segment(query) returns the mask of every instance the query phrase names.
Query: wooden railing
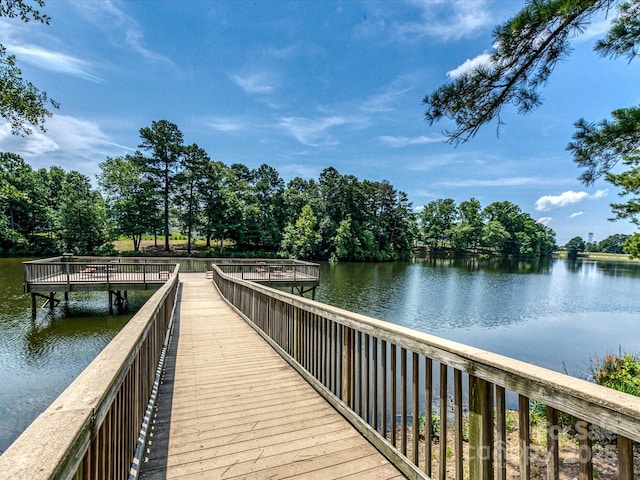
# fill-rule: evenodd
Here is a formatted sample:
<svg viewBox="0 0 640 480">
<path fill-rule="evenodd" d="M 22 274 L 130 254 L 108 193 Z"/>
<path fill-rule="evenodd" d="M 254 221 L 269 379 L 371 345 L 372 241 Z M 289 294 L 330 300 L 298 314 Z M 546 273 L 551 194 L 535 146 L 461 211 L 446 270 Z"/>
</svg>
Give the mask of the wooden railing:
<svg viewBox="0 0 640 480">
<path fill-rule="evenodd" d="M 620 479 L 631 480 L 634 475 L 634 442 L 640 441 L 640 399 L 575 378 L 516 360 L 315 302 L 233 277 L 214 266 L 213 280 L 220 292 L 270 344 L 375 445 L 410 478 L 505 479 L 515 476 L 525 479 L 532 477 L 533 470 L 546 470 L 546 478 L 558 480 L 560 473 L 560 438 L 570 437 L 562 452 L 576 442 L 572 454 L 581 479 L 594 478 L 594 441 L 600 428 L 617 436 L 614 458 Z M 545 437 L 540 443 L 531 441 L 530 408 L 533 403 L 546 416 Z M 565 424 L 572 424 L 568 432 Z"/>
<path fill-rule="evenodd" d="M 174 308 L 178 286 L 178 266 L 174 266 L 171 277 L 132 318 L 96 358 L 60 396 L 10 446 L 0 458 L 0 478 L 16 480 L 65 479 L 128 479 L 141 427 L 156 375 L 156 370 Z"/>
<path fill-rule="evenodd" d="M 287 262 L 279 261 L 262 261 L 250 263 L 216 263 L 219 269 L 223 271 L 225 274 L 246 280 L 264 282 L 276 282 L 286 280 L 304 282 L 318 281 L 319 275 L 319 265 L 311 263 L 298 261 L 291 261 Z"/>
<path fill-rule="evenodd" d="M 33 285 L 53 283 L 67 285 L 80 283 L 117 283 L 121 284 L 130 283 L 142 284 L 155 283 L 166 280 L 174 269 L 177 263 L 121 263 L 114 260 L 110 261 L 102 259 L 69 262 L 63 261 L 36 261 L 23 263 L 24 271 L 25 291 L 30 292 Z"/>
<path fill-rule="evenodd" d="M 85 256 L 73 256 L 68 259 L 71 263 L 105 263 L 109 262 L 125 264 L 145 264 L 149 265 L 160 264 L 179 264 L 181 272 L 185 273 L 192 272 L 203 272 L 211 270 L 213 264 L 224 266 L 239 265 L 250 265 L 255 269 L 259 264 L 275 270 L 277 265 L 283 270 L 291 270 L 294 265 L 298 271 L 303 272 L 306 266 L 317 274 L 319 268 L 317 264 L 291 259 L 259 259 L 249 260 L 245 258 L 222 258 L 212 257 L 208 258 L 200 257 L 179 257 L 181 256 L 167 257 L 154 256 L 138 257 L 125 256 L 117 257 Z M 63 257 L 56 257 L 46 259 L 29 262 L 29 264 L 58 263 L 63 263 Z"/>
</svg>

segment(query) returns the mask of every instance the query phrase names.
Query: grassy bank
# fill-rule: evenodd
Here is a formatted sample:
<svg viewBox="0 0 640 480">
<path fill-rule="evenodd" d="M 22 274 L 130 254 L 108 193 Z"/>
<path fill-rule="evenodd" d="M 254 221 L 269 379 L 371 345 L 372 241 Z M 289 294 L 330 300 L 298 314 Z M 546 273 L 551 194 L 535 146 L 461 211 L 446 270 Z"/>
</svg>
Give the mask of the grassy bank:
<svg viewBox="0 0 640 480">
<path fill-rule="evenodd" d="M 626 254 L 617 254 L 597 252 L 585 252 L 578 254 L 578 258 L 582 259 L 604 261 L 627 262 L 640 262 L 640 259 L 632 259 Z M 558 251 L 554 253 L 554 257 L 558 258 L 567 259 L 567 251 Z"/>
</svg>

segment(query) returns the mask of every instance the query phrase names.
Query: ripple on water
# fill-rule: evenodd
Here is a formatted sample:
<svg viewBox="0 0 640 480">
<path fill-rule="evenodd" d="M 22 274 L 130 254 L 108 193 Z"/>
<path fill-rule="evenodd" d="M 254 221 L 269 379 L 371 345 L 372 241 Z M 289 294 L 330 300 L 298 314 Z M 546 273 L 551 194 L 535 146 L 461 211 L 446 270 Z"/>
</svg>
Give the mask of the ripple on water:
<svg viewBox="0 0 640 480">
<path fill-rule="evenodd" d="M 69 385 L 121 329 L 152 292 L 129 292 L 130 313 L 112 315 L 108 314 L 108 297 L 106 292 L 84 292 L 72 293 L 66 309 L 57 308 L 53 315 L 46 309 L 38 309 L 35 320 L 31 318 L 30 297 L 22 293 L 22 259 L 0 259 L 0 288 L 4 288 L 0 304 L 0 452 L 6 449 L 19 433 Z"/>
</svg>

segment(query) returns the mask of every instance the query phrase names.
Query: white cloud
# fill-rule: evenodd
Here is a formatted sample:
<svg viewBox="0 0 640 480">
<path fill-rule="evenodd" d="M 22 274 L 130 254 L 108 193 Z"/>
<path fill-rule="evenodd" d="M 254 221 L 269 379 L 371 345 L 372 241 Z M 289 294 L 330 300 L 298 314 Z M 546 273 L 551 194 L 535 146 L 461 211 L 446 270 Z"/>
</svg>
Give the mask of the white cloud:
<svg viewBox="0 0 640 480">
<path fill-rule="evenodd" d="M 587 199 L 590 199 L 594 200 L 602 198 L 608 195 L 608 189 L 602 189 L 591 195 L 583 191 L 580 192 L 568 191 L 556 196 L 551 195 L 540 197 L 535 203 L 535 209 L 538 211 L 546 211 L 571 205 L 578 203 Z"/>
<path fill-rule="evenodd" d="M 302 144 L 315 147 L 320 145 L 335 144 L 336 142 L 330 138 L 328 131 L 334 127 L 344 125 L 352 121 L 344 117 L 340 116 L 331 116 L 323 118 L 315 119 L 296 117 L 284 117 L 280 118 L 278 125 Z"/>
<path fill-rule="evenodd" d="M 25 157 L 29 158 L 57 151 L 61 148 L 53 139 L 39 131 L 38 129 L 32 128 L 32 134 L 25 137 L 17 136 L 12 133 L 9 123 L 4 123 L 0 128 L 0 139 L 4 151 L 11 151 Z M 47 125 L 51 124 L 51 120 L 47 120 Z"/>
<path fill-rule="evenodd" d="M 391 147 L 396 148 L 408 146 L 413 145 L 421 145 L 433 143 L 438 143 L 443 141 L 441 137 L 418 136 L 418 137 L 390 136 L 379 136 L 378 139 L 383 143 Z"/>
<path fill-rule="evenodd" d="M 298 46 L 290 45 L 290 46 L 279 48 L 271 46 L 263 46 L 261 49 L 261 53 L 265 56 L 271 58 L 283 60 L 288 60 L 296 57 L 300 55 L 303 50 Z"/>
<path fill-rule="evenodd" d="M 553 218 L 551 217 L 542 217 L 537 220 L 537 224 L 538 223 L 545 225 L 548 225 L 553 222 Z"/>
<path fill-rule="evenodd" d="M 591 41 L 597 37 L 602 37 L 610 29 L 611 25 L 611 21 L 614 17 L 613 15 L 608 17 L 602 17 L 596 21 L 590 23 L 585 30 L 583 34 L 579 36 L 577 40 L 582 42 L 587 41 Z"/>
<path fill-rule="evenodd" d="M 397 109 L 399 99 L 414 89 L 410 88 L 395 88 L 391 86 L 381 93 L 373 95 L 365 100 L 360 107 L 361 111 L 368 113 L 388 112 Z"/>
<path fill-rule="evenodd" d="M 238 75 L 230 75 L 231 80 L 248 94 L 261 95 L 272 93 L 277 85 L 277 81 L 273 75 L 265 72 L 256 72 L 244 76 Z"/>
<path fill-rule="evenodd" d="M 485 52 L 471 59 L 467 59 L 467 60 L 457 67 L 447 72 L 447 77 L 454 79 L 479 67 L 485 65 L 490 65 L 491 61 L 491 55 Z"/>
<path fill-rule="evenodd" d="M 31 135 L 24 137 L 10 135 L 10 129 L 7 123 L 0 128 L 0 139 L 5 149 L 21 155 L 35 165 L 47 167 L 53 164 L 59 164 L 67 170 L 75 169 L 87 174 L 87 170 L 97 171 L 98 162 L 103 160 L 107 156 L 121 155 L 135 151 L 132 148 L 115 143 L 102 129 L 98 123 L 69 116 L 55 115 L 46 122 L 47 131 L 44 133 L 34 130 Z"/>
<path fill-rule="evenodd" d="M 90 72 L 91 66 L 89 62 L 67 54 L 46 49 L 33 45 L 14 45 L 8 44 L 7 47 L 10 52 L 18 55 L 20 59 L 37 67 L 47 70 L 71 75 L 98 83 L 102 80 L 91 73 Z"/>
<path fill-rule="evenodd" d="M 595 191 L 597 192 L 590 197 L 593 199 L 598 199 L 606 197 L 608 194 L 608 189 L 601 189 L 597 191 Z"/>
<path fill-rule="evenodd" d="M 144 46 L 144 34 L 141 27 L 135 19 L 123 11 L 111 0 L 104 0 L 97 2 L 92 2 L 84 0 L 77 0 L 71 2 L 85 17 L 88 21 L 93 22 L 95 26 L 105 32 L 116 45 L 124 44 L 140 55 L 153 62 L 159 62 L 174 66 L 173 62 L 168 58 L 149 49 Z"/>
<path fill-rule="evenodd" d="M 445 181 L 437 184 L 440 185 L 450 187 L 508 187 L 530 185 L 548 184 L 547 179 L 532 177 L 512 177 L 510 178 L 502 178 L 487 180 L 478 180 L 474 179 L 455 181 Z"/>
<path fill-rule="evenodd" d="M 423 158 L 415 160 L 408 164 L 405 168 L 410 171 L 417 172 L 425 172 L 442 167 L 448 167 L 465 162 L 457 153 L 443 153 L 445 154 L 434 155 L 430 155 Z"/>
<path fill-rule="evenodd" d="M 212 128 L 213 130 L 226 133 L 233 132 L 238 132 L 245 131 L 249 128 L 247 124 L 238 120 L 230 118 L 216 118 L 207 122 L 208 126 Z"/>
<path fill-rule="evenodd" d="M 402 9 L 388 8 L 393 3 L 385 2 L 366 2 L 368 12 L 363 16 L 364 20 L 356 27 L 355 34 L 363 38 L 382 37 L 394 42 L 402 43 L 419 41 L 425 39 L 434 39 L 438 41 L 449 41 L 471 36 L 496 24 L 499 19 L 492 10 L 496 10 L 493 4 L 483 0 L 412 0 L 406 3 L 414 7 L 409 17 L 401 16 Z"/>
<path fill-rule="evenodd" d="M 412 197 L 433 198 L 443 198 L 440 194 L 432 192 L 428 190 L 420 189 L 416 189 L 411 192 Z M 424 207 L 424 205 L 420 206 L 413 207 L 415 211 L 421 211 Z"/>
<path fill-rule="evenodd" d="M 402 39 L 411 40 L 426 37 L 434 37 L 444 40 L 458 39 L 468 36 L 485 27 L 494 24 L 494 20 L 489 12 L 486 1 L 478 0 L 471 2 L 467 0 L 434 1 L 424 0 L 414 0 L 412 3 L 419 8 L 421 15 L 419 20 L 415 22 L 395 23 L 395 35 Z"/>
<path fill-rule="evenodd" d="M 304 164 L 286 164 L 279 167 L 279 171 L 284 179 L 290 179 L 296 177 L 300 177 L 306 179 L 317 179 L 320 173 L 320 169 L 317 167 L 311 166 Z"/>
<path fill-rule="evenodd" d="M 569 218 L 575 218 L 584 214 L 584 212 L 582 211 L 578 211 L 580 212 L 576 212 L 570 215 Z"/>
</svg>

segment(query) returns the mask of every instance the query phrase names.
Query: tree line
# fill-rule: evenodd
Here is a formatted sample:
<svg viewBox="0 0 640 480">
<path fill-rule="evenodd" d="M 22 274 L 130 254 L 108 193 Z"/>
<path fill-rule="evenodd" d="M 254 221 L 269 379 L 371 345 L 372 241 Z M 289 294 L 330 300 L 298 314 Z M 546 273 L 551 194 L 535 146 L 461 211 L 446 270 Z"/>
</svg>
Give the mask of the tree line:
<svg viewBox="0 0 640 480">
<path fill-rule="evenodd" d="M 497 202 L 483 208 L 475 198 L 456 205 L 451 198 L 428 203 L 418 214 L 405 193 L 397 190 L 387 181 L 361 180 L 354 176 L 341 174 L 333 167 L 325 168 L 317 179 L 294 178 L 286 184 L 275 168 L 264 163 L 253 170 L 242 164 L 228 164 L 212 160 L 198 144 L 185 145 L 182 132 L 175 124 L 161 119 L 140 129 L 139 151 L 120 157 L 106 158 L 100 165 L 96 190 L 87 176 L 75 171 L 65 172 L 61 167 L 33 170 L 18 154 L 0 153 L 0 247 L 4 253 L 113 253 L 112 239 L 123 236 L 132 239 L 135 252 L 139 251 L 143 235 L 157 235 L 164 238 L 164 249 L 168 251 L 171 232 L 177 229 L 187 237 L 187 249 L 190 254 L 195 237 L 205 238 L 205 254 L 221 254 L 225 245 L 232 244 L 236 250 L 260 252 L 294 258 L 379 261 L 409 258 L 416 244 L 421 243 L 434 249 L 451 248 L 457 251 L 480 247 L 500 253 L 519 255 L 547 255 L 555 247 L 555 234 L 509 202 Z"/>
<path fill-rule="evenodd" d="M 419 214 L 420 226 L 420 233 L 422 241 L 433 250 L 444 247 L 450 248 L 458 252 L 481 249 L 516 256 L 548 256 L 556 249 L 555 232 L 549 227 L 539 223 L 513 203 L 506 201 L 494 202 L 483 209 L 478 199 L 472 198 L 456 206 L 454 199 L 440 199 L 427 203 Z"/>
<path fill-rule="evenodd" d="M 594 253 L 627 254 L 632 258 L 639 258 L 638 249 L 639 245 L 637 241 L 639 235 L 613 234 L 598 242 L 586 241 L 580 236 L 573 237 L 563 248 L 566 250 L 568 258 L 572 259 L 576 259 L 579 253 L 586 252 Z"/>
</svg>

